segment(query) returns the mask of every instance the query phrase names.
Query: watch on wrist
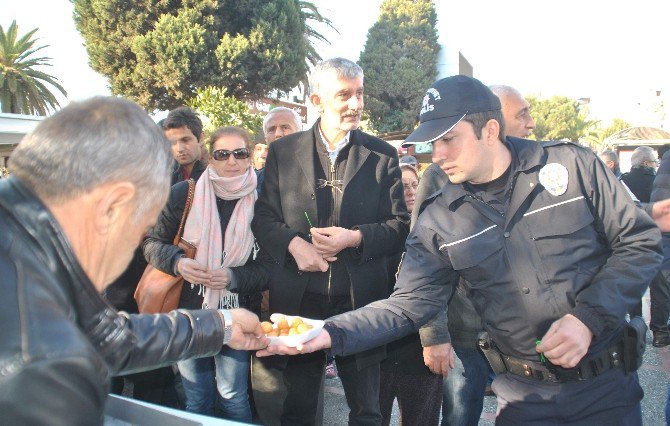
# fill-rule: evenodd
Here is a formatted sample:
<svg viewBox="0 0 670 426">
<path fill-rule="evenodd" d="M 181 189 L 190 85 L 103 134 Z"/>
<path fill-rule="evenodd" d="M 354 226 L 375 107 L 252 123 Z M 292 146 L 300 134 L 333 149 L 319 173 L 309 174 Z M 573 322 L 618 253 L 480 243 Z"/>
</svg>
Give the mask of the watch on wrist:
<svg viewBox="0 0 670 426">
<path fill-rule="evenodd" d="M 224 321 L 224 335 L 223 344 L 226 345 L 230 340 L 232 336 L 233 327 L 233 323 L 232 316 L 229 310 L 223 309 L 219 311 Z"/>
</svg>

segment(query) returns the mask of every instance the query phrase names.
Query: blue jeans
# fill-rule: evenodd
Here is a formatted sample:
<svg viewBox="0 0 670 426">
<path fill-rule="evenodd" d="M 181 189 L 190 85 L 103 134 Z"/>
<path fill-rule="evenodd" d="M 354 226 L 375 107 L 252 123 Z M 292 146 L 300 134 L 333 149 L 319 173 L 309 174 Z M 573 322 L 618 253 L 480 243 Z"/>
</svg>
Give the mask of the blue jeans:
<svg viewBox="0 0 670 426">
<path fill-rule="evenodd" d="M 178 362 L 178 367 L 182 378 L 182 382 L 186 399 L 186 410 L 192 412 L 211 416 L 215 414 L 215 404 L 221 411 L 221 417 L 231 420 L 250 423 L 252 418 L 248 395 L 249 353 L 224 346 L 219 354 L 212 357 L 193 359 Z"/>
<path fill-rule="evenodd" d="M 443 387 L 442 426 L 456 426 L 477 425 L 481 416 L 483 405 L 485 387 L 490 371 L 488 363 L 476 348 L 462 348 L 454 347 L 457 357 L 454 368 L 444 380 Z"/>
</svg>

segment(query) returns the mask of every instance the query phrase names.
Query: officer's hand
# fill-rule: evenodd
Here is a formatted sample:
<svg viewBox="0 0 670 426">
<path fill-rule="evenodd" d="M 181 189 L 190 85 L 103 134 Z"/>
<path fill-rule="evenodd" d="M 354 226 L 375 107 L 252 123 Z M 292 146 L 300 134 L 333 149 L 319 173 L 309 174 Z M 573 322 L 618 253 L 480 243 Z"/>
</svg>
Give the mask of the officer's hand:
<svg viewBox="0 0 670 426">
<path fill-rule="evenodd" d="M 454 368 L 455 363 L 454 354 L 451 343 L 447 343 L 438 345 L 423 347 L 423 356 L 425 365 L 434 373 L 447 377 L 450 369 Z"/>
<path fill-rule="evenodd" d="M 291 241 L 288 246 L 289 251 L 295 260 L 300 271 L 315 272 L 326 272 L 329 266 L 327 261 L 317 251 L 314 246 L 296 235 Z"/>
<path fill-rule="evenodd" d="M 241 350 L 258 350 L 266 347 L 270 340 L 265 336 L 257 316 L 251 312 L 244 309 L 229 309 L 231 315 L 233 324 L 233 331 L 228 346 L 234 349 Z"/>
<path fill-rule="evenodd" d="M 357 247 L 361 244 L 362 236 L 361 231 L 357 230 L 351 230 L 339 227 L 329 227 L 325 228 L 311 228 L 310 232 L 312 237 L 312 241 L 317 251 L 325 258 L 329 258 L 335 256 L 344 249 L 350 247 Z"/>
<path fill-rule="evenodd" d="M 195 260 L 183 257 L 178 260 L 177 269 L 181 276 L 188 282 L 196 284 L 208 284 L 211 278 L 211 274 L 206 265 L 201 264 Z"/>
<path fill-rule="evenodd" d="M 573 315 L 567 314 L 553 323 L 547 332 L 543 337 L 540 344 L 536 346 L 536 351 L 543 354 L 553 364 L 566 368 L 570 368 L 575 367 L 587 352 L 593 338 L 593 334 L 588 327 Z"/>
<path fill-rule="evenodd" d="M 652 208 L 652 217 L 659 228 L 663 232 L 670 232 L 670 198 L 664 200 L 658 201 L 653 203 Z"/>
<path fill-rule="evenodd" d="M 325 330 L 322 330 L 316 337 L 309 341 L 298 345 L 295 347 L 290 347 L 282 345 L 274 345 L 268 346 L 264 349 L 256 353 L 257 357 L 262 357 L 274 355 L 293 355 L 304 354 L 330 348 L 332 343 L 329 333 Z"/>
</svg>

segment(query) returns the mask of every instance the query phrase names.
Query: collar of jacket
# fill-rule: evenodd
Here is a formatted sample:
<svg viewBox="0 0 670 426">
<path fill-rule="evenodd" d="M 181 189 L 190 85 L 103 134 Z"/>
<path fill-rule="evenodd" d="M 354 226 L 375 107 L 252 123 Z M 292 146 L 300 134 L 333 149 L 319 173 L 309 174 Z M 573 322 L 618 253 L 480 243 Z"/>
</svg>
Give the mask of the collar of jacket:
<svg viewBox="0 0 670 426">
<path fill-rule="evenodd" d="M 44 261 L 61 287 L 69 294 L 69 298 L 75 310 L 75 320 L 79 327 L 86 335 L 97 351 L 107 362 L 110 366 L 117 366 L 120 360 L 116 348 L 124 342 L 135 338 L 125 325 L 125 320 L 100 295 L 84 271 L 76 258 L 68 240 L 57 221 L 42 202 L 14 176 L 0 181 L 0 208 L 6 216 L 20 225 L 22 229 L 32 237 L 31 245 L 37 246 L 44 255 Z"/>
<path fill-rule="evenodd" d="M 505 144 L 512 154 L 512 171 L 511 176 L 524 172 L 528 172 L 538 166 L 544 164 L 546 156 L 543 146 L 540 142 L 512 137 L 507 137 Z M 462 184 L 447 184 L 443 189 L 445 200 L 450 209 L 455 209 L 454 203 L 458 202 L 470 193 L 466 190 Z"/>
<path fill-rule="evenodd" d="M 310 130 L 301 132 L 299 144 L 300 148 L 297 153 L 296 157 L 311 188 L 315 192 L 314 157 L 315 143 L 321 143 L 319 133 L 320 117 Z M 368 141 L 364 134 L 361 130 L 357 129 L 351 131 L 347 161 L 347 165 L 343 181 L 343 190 L 359 170 L 371 152 L 366 146 Z"/>
<path fill-rule="evenodd" d="M 193 168 L 190 175 L 191 179 L 195 174 L 204 172 L 207 166 L 207 164 L 200 160 L 196 160 L 193 164 Z M 172 175 L 181 175 L 183 167 L 175 160 L 173 160 L 173 166 Z"/>
<path fill-rule="evenodd" d="M 637 167 L 632 167 L 629 173 L 630 174 L 635 174 L 639 173 L 641 174 L 655 176 L 657 172 L 654 168 L 646 166 L 635 166 Z"/>
</svg>

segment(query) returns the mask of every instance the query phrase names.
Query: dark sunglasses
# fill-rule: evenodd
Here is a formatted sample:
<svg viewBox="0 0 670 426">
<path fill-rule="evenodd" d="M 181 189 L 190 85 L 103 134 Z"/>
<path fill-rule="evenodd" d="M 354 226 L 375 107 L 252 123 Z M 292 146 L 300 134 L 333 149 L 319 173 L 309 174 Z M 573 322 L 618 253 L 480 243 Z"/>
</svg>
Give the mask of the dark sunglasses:
<svg viewBox="0 0 670 426">
<path fill-rule="evenodd" d="M 250 157 L 250 151 L 246 148 L 239 148 L 231 151 L 222 149 L 214 151 L 212 152 L 212 156 L 215 160 L 220 161 L 224 161 L 228 160 L 231 154 L 233 155 L 235 159 L 246 159 Z"/>
</svg>

